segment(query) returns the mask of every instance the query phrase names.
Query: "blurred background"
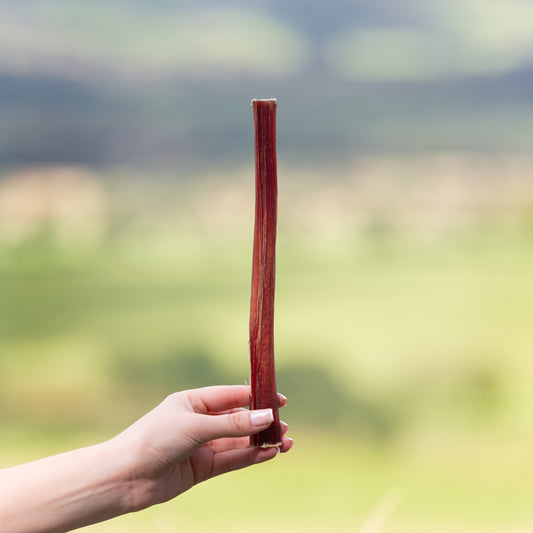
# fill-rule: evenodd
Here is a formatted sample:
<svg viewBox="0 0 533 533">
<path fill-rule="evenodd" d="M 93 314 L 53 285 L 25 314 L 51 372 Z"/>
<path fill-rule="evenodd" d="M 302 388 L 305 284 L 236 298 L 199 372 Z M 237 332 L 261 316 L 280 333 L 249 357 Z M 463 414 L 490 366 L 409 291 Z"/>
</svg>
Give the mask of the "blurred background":
<svg viewBox="0 0 533 533">
<path fill-rule="evenodd" d="M 253 130 L 250 99 L 278 97 L 279 206 L 276 335 L 278 386 L 291 400 L 283 414 L 297 443 L 293 451 L 275 461 L 198 486 L 175 502 L 85 529 L 92 532 L 255 531 L 394 533 L 528 532 L 533 530 L 532 314 L 533 224 L 533 1 L 527 0 L 280 1 L 92 0 L 0 0 L 0 467 L 111 438 L 175 389 L 222 383 L 244 383 L 248 378 L 248 323 L 253 221 Z"/>
</svg>

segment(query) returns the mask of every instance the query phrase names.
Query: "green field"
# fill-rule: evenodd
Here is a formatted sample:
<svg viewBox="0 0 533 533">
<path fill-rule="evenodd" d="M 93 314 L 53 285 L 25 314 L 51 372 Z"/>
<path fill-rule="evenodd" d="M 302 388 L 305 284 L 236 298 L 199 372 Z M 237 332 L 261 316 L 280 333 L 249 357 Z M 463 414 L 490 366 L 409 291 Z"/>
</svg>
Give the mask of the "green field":
<svg viewBox="0 0 533 533">
<path fill-rule="evenodd" d="M 530 328 L 533 257 L 530 228 L 496 219 L 435 232 L 371 226 L 327 237 L 291 227 L 279 233 L 276 335 L 279 387 L 291 399 L 284 416 L 296 441 L 295 450 L 271 463 L 199 486 L 176 502 L 87 529 L 91 531 L 210 531 L 270 530 L 291 531 L 444 531 L 449 532 L 526 531 L 533 526 L 531 506 L 532 446 L 531 390 L 533 337 Z M 179 228 L 153 222 L 157 230 L 119 220 L 116 231 L 97 247 L 75 248 L 58 244 L 47 230 L 17 245 L 4 246 L 0 258 L 0 386 L 2 462 L 5 466 L 111 437 L 175 389 L 212 384 L 246 382 L 248 371 L 247 336 L 251 249 L 248 228 L 222 234 L 203 228 Z M 383 528 L 379 523 L 390 514 L 390 520 Z"/>
</svg>

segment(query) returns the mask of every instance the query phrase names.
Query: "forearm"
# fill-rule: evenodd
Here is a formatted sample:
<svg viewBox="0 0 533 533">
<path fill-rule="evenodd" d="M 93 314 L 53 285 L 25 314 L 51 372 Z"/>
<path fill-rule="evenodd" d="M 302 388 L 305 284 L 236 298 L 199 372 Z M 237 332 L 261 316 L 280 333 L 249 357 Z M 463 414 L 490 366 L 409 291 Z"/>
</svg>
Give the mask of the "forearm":
<svg viewBox="0 0 533 533">
<path fill-rule="evenodd" d="M 0 471 L 0 522 L 3 531 L 11 533 L 56 533 L 68 531 L 133 511 L 134 485 L 128 470 L 128 456 L 120 447 L 120 443 L 115 439 L 97 445 L 76 450 Z"/>
</svg>

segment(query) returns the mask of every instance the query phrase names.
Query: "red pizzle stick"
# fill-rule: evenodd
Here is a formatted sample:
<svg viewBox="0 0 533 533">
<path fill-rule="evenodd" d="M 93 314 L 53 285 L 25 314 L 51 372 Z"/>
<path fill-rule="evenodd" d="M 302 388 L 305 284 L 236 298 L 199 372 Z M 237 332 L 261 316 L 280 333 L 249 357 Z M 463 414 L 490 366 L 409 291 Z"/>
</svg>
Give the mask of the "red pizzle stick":
<svg viewBox="0 0 533 533">
<path fill-rule="evenodd" d="M 252 100 L 255 131 L 255 217 L 250 318 L 251 409 L 273 408 L 274 422 L 265 430 L 252 436 L 250 440 L 252 446 L 268 447 L 281 445 L 281 437 L 275 376 L 273 324 L 274 312 L 276 229 L 277 221 L 277 174 L 276 151 L 276 99 Z"/>
</svg>

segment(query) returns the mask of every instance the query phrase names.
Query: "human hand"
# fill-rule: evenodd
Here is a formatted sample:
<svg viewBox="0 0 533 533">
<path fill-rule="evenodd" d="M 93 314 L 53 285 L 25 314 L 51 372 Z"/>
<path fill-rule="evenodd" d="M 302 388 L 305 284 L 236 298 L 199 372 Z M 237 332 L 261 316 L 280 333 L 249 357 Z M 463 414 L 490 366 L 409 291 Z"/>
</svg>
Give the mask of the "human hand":
<svg viewBox="0 0 533 533">
<path fill-rule="evenodd" d="M 293 441 L 285 436 L 289 426 L 282 422 L 282 445 L 278 448 L 249 447 L 249 436 L 267 428 L 273 421 L 272 410 L 250 411 L 244 408 L 249 404 L 250 390 L 248 386 L 215 386 L 173 393 L 154 409 L 114 439 L 128 456 L 131 480 L 133 484 L 132 507 L 137 510 L 172 499 L 198 483 L 212 477 L 271 459 L 279 452 L 287 452 L 293 445 Z M 279 407 L 286 405 L 287 399 L 278 394 Z"/>
</svg>

